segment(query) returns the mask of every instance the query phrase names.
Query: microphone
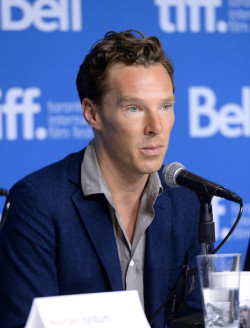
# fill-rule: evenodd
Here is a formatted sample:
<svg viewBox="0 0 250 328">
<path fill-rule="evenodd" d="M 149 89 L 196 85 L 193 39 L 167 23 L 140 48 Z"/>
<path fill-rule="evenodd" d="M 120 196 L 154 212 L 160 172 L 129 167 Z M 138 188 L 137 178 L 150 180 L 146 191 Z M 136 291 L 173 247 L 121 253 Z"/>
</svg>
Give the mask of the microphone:
<svg viewBox="0 0 250 328">
<path fill-rule="evenodd" d="M 163 178 L 167 185 L 171 187 L 176 187 L 183 186 L 188 188 L 194 191 L 200 195 L 217 196 L 238 203 L 242 204 L 242 198 L 233 192 L 227 189 L 220 185 L 207 180 L 186 170 L 186 168 L 180 163 L 176 162 L 172 162 L 165 166 L 162 173 Z"/>
<path fill-rule="evenodd" d="M 7 196 L 8 195 L 8 191 L 5 189 L 0 188 L 0 196 Z"/>
</svg>

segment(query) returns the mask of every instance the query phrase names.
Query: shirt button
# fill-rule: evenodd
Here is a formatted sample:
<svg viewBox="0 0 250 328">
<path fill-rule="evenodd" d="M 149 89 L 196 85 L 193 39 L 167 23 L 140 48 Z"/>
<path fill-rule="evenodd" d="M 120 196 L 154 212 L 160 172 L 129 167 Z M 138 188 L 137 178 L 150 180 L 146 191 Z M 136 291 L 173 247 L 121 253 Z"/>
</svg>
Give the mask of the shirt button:
<svg viewBox="0 0 250 328">
<path fill-rule="evenodd" d="M 134 261 L 132 259 L 129 264 L 130 267 L 133 267 L 134 265 Z"/>
</svg>

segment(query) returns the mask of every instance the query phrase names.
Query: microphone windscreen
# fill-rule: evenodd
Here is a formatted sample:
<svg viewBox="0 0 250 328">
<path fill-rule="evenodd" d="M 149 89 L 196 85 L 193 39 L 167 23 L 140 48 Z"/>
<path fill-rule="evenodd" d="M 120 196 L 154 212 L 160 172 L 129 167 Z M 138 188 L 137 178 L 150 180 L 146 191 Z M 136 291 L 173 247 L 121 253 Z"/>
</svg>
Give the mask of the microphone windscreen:
<svg viewBox="0 0 250 328">
<path fill-rule="evenodd" d="M 164 167 L 162 174 L 162 176 L 166 184 L 171 187 L 179 187 L 179 185 L 177 182 L 177 177 L 180 172 L 180 171 L 185 170 L 185 168 L 181 163 L 177 162 L 171 162 Z"/>
</svg>

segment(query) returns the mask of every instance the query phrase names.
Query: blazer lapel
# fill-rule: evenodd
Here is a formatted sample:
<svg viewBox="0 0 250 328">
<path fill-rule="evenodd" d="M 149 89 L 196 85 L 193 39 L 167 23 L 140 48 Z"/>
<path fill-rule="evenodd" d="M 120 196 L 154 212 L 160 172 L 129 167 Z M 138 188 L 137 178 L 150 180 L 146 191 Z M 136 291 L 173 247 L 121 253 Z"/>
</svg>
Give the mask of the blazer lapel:
<svg viewBox="0 0 250 328">
<path fill-rule="evenodd" d="M 91 239 L 96 251 L 109 279 L 112 291 L 123 290 L 122 276 L 118 252 L 113 228 L 105 196 L 103 194 L 84 197 L 80 189 L 78 191 L 72 198 Z"/>
<path fill-rule="evenodd" d="M 158 197 L 154 207 L 155 211 L 155 217 L 147 232 L 146 249 L 145 257 L 144 276 L 144 285 L 145 311 L 147 314 L 148 320 L 151 320 L 153 315 L 165 300 L 167 295 L 166 294 L 169 267 L 168 262 L 168 248 L 170 228 L 169 225 L 170 205 L 170 201 L 162 195 Z M 156 326 L 164 326 L 158 322 Z"/>
<path fill-rule="evenodd" d="M 113 228 L 107 203 L 105 196 L 100 194 L 86 197 L 83 196 L 80 183 L 81 177 L 81 165 L 85 150 L 84 149 L 69 158 L 67 170 L 69 181 L 77 186 L 76 192 L 73 194 L 72 199 L 92 241 L 94 247 L 105 270 L 109 280 L 111 288 L 114 291 L 123 290 L 122 276 L 118 252 Z"/>
</svg>

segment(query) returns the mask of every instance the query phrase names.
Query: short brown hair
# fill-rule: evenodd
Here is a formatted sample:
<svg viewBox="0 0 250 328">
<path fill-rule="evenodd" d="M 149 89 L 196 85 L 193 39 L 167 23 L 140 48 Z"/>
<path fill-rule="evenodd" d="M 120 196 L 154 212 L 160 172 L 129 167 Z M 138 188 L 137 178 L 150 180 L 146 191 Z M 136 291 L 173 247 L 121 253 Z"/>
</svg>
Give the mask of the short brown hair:
<svg viewBox="0 0 250 328">
<path fill-rule="evenodd" d="M 162 46 L 158 38 L 154 36 L 146 37 L 140 32 L 133 30 L 129 30 L 119 33 L 112 31 L 106 33 L 104 38 L 93 45 L 93 46 L 81 65 L 78 73 L 76 83 L 81 104 L 84 98 L 89 98 L 97 105 L 101 105 L 103 97 L 108 89 L 107 78 L 110 68 L 117 63 L 121 63 L 130 66 L 147 66 L 157 64 L 162 64 L 167 71 L 174 87 L 173 73 L 174 71 L 172 64 L 165 54 Z"/>
</svg>

